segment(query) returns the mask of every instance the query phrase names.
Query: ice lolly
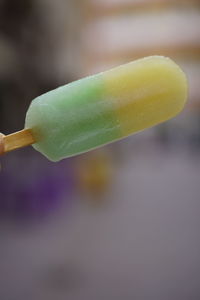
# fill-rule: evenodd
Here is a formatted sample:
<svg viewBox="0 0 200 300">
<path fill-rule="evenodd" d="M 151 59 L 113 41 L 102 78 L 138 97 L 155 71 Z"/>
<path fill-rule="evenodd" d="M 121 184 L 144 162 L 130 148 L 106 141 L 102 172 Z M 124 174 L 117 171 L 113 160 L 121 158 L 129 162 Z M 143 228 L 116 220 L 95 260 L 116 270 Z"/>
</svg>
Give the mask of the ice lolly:
<svg viewBox="0 0 200 300">
<path fill-rule="evenodd" d="M 92 76 L 87 77 L 58 88 L 40 96 L 33 100 L 27 112 L 25 124 L 25 129 L 31 132 L 35 142 L 32 146 L 39 151 L 52 161 L 56 161 L 88 151 L 95 148 L 128 136 L 134 133 L 155 125 L 167 120 L 179 113 L 184 106 L 187 96 L 187 81 L 184 73 L 171 59 L 160 56 L 152 56 L 141 59 L 132 62 Z"/>
</svg>

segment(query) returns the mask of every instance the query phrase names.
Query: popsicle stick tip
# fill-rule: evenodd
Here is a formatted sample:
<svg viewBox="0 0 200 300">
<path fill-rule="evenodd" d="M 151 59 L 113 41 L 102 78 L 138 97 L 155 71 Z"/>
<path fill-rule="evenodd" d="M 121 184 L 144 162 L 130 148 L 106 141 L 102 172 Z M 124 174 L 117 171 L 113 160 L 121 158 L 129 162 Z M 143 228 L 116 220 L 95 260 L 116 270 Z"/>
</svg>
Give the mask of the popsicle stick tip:
<svg viewBox="0 0 200 300">
<path fill-rule="evenodd" d="M 3 155 L 4 153 L 4 139 L 5 135 L 1 133 L 0 134 L 0 155 Z"/>
</svg>

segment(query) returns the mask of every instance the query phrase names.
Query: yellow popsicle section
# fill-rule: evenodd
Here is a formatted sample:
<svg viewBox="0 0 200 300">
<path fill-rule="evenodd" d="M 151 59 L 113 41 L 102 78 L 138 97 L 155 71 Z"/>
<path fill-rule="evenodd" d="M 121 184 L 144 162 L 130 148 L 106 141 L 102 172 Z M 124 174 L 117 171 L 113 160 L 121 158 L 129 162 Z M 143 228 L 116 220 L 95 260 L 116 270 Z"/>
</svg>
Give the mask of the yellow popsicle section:
<svg viewBox="0 0 200 300">
<path fill-rule="evenodd" d="M 168 58 L 159 56 L 153 56 L 137 60 L 132 62 L 92 76 L 84 78 L 61 87 L 40 96 L 33 100 L 27 112 L 26 119 L 25 128 L 31 131 L 36 142 L 33 146 L 51 160 L 57 161 L 63 158 L 76 155 L 123 138 L 129 135 L 165 121 L 173 117 L 181 111 L 186 101 L 187 95 L 187 81 L 184 73 L 177 64 Z"/>
<path fill-rule="evenodd" d="M 116 116 L 120 123 L 122 136 L 126 136 L 165 121 L 173 117 L 181 111 L 184 106 L 187 96 L 187 81 L 185 75 L 178 65 L 168 58 L 159 56 L 153 56 L 138 60 L 111 70 L 104 73 L 104 77 L 106 86 L 106 93 L 114 103 Z"/>
</svg>

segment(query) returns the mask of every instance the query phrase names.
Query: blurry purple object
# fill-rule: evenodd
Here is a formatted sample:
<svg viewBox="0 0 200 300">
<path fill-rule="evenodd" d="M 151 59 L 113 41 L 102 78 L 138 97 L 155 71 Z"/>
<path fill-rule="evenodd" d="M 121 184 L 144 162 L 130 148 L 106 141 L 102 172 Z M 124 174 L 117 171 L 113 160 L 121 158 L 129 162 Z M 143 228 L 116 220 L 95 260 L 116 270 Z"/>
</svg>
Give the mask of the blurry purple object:
<svg viewBox="0 0 200 300">
<path fill-rule="evenodd" d="M 32 155 L 27 157 L 15 155 L 15 162 L 13 163 L 7 164 L 8 159 L 4 162 L 2 170 L 0 174 L 0 214 L 4 216 L 11 216 L 24 217 L 26 218 L 42 216 L 59 208 L 61 202 L 65 201 L 70 202 L 70 196 L 73 190 L 74 183 L 73 168 L 71 161 L 67 160 L 55 164 L 48 161 L 44 158 L 37 155 Z M 19 164 L 20 168 L 17 168 Z"/>
</svg>

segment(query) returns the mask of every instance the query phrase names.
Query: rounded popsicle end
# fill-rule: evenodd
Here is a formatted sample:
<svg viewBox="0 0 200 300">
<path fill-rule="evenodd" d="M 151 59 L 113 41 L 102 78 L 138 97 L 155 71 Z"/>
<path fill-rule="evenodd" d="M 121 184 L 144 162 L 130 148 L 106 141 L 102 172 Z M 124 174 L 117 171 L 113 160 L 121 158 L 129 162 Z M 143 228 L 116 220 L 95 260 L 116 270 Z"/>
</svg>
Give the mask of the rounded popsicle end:
<svg viewBox="0 0 200 300">
<path fill-rule="evenodd" d="M 145 125 L 144 129 L 153 126 L 169 120 L 174 117 L 178 115 L 183 109 L 186 103 L 188 96 L 188 81 L 186 75 L 182 69 L 171 59 L 167 57 L 159 56 L 148 57 L 143 59 L 147 61 L 146 68 L 146 86 L 152 85 L 152 89 L 154 94 L 151 98 L 151 93 L 149 90 L 149 98 L 147 102 L 146 101 L 146 106 L 150 105 L 150 110 L 147 109 L 146 119 L 147 121 L 147 127 Z M 151 117 L 148 116 L 151 114 Z"/>
<path fill-rule="evenodd" d="M 171 59 L 167 57 L 162 57 L 166 60 L 167 66 L 168 64 L 169 80 L 168 84 L 169 86 L 169 103 L 171 104 L 172 112 L 172 117 L 173 117 L 180 113 L 184 107 L 186 103 L 188 96 L 188 81 L 186 75 L 179 65 L 178 65 Z M 167 72 L 167 67 L 166 70 Z"/>
</svg>

